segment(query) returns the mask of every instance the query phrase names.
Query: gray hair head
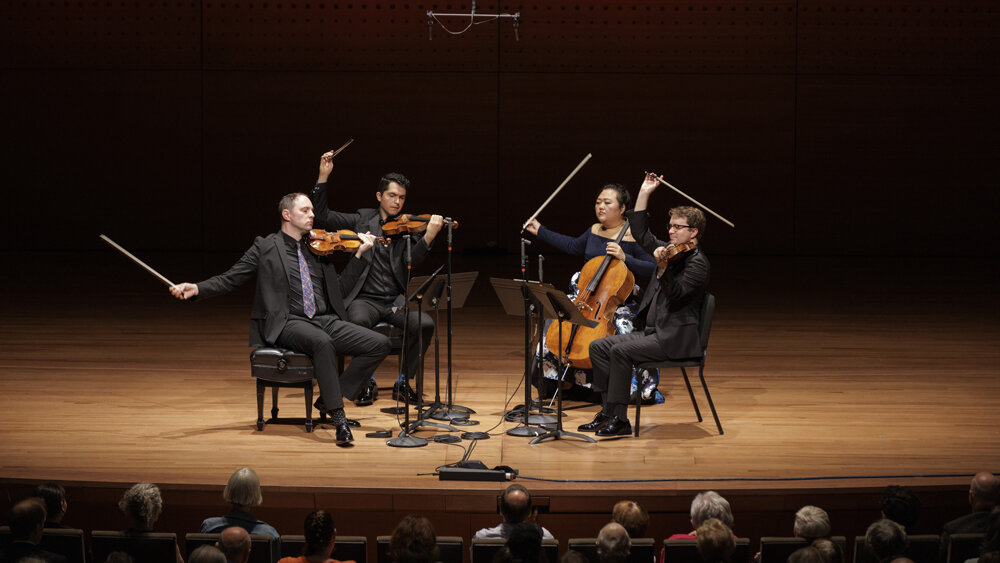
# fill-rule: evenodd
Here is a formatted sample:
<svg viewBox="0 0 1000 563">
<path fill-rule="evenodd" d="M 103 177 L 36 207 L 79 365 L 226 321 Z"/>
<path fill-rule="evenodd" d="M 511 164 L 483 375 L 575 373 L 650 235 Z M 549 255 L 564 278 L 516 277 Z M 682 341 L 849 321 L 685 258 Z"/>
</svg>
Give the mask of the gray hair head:
<svg viewBox="0 0 1000 563">
<path fill-rule="evenodd" d="M 888 519 L 881 519 L 871 524 L 866 531 L 866 542 L 867 548 L 879 561 L 894 556 L 901 556 L 905 550 L 907 543 L 907 538 L 905 530 L 900 524 Z"/>
<path fill-rule="evenodd" d="M 598 554 L 602 563 L 623 563 L 629 554 L 631 546 L 631 541 L 628 533 L 623 526 L 615 522 L 610 522 L 603 527 L 600 531 L 597 538 L 596 545 Z"/>
<path fill-rule="evenodd" d="M 162 510 L 163 503 L 160 491 L 155 484 L 145 482 L 135 484 L 125 492 L 118 505 L 122 512 L 138 527 L 143 530 L 152 530 L 154 525 Z"/>
<path fill-rule="evenodd" d="M 699 493 L 691 503 L 690 512 L 691 523 L 695 529 L 712 517 L 719 520 L 728 527 L 732 528 L 734 519 L 730 505 L 728 501 L 716 492 L 711 490 Z"/>
<path fill-rule="evenodd" d="M 827 512 L 821 508 L 811 505 L 805 505 L 796 514 L 793 529 L 794 536 L 810 539 L 826 538 L 830 536 L 831 528 L 830 518 Z"/>
<path fill-rule="evenodd" d="M 234 472 L 230 478 L 223 492 L 224 499 L 231 504 L 242 506 L 257 506 L 262 504 L 262 495 L 260 481 L 258 476 L 253 469 L 246 467 L 242 467 Z"/>
</svg>

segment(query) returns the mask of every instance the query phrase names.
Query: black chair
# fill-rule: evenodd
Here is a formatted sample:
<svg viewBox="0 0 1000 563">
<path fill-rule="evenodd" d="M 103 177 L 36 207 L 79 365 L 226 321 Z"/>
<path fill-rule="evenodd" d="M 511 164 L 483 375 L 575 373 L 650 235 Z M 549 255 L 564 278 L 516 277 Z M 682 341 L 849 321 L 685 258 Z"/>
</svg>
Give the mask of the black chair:
<svg viewBox="0 0 1000 563">
<path fill-rule="evenodd" d="M 251 534 L 251 550 L 249 563 L 274 563 L 274 556 L 278 554 L 278 550 L 274 547 L 274 538 L 268 535 L 256 534 Z M 222 533 L 187 533 L 185 536 L 186 559 L 190 558 L 191 553 L 196 549 L 204 545 L 215 545 L 220 539 Z"/>
<path fill-rule="evenodd" d="M 442 563 L 462 563 L 464 542 L 462 537 L 457 536 L 437 536 L 436 542 L 440 552 L 439 561 Z M 386 535 L 381 535 L 377 537 L 377 559 L 378 563 L 392 563 L 392 559 L 389 555 L 389 543 L 392 536 Z"/>
<path fill-rule="evenodd" d="M 761 559 L 761 563 L 786 563 L 789 556 L 797 550 L 809 545 L 811 541 L 803 538 L 791 537 L 762 537 L 760 547 Z M 842 536 L 834 536 L 829 539 L 839 546 L 846 559 L 847 550 L 846 545 L 846 537 Z"/>
<path fill-rule="evenodd" d="M 984 533 L 959 533 L 950 535 L 947 550 L 947 562 L 951 563 L 955 562 L 962 563 L 966 560 L 972 558 L 977 558 L 979 555 L 979 550 L 984 538 Z"/>
<path fill-rule="evenodd" d="M 911 535 L 907 537 L 908 544 L 904 555 L 916 563 L 937 563 L 939 559 L 940 536 L 933 534 L 926 534 L 922 535 Z M 866 536 L 856 536 L 855 541 L 853 559 L 854 563 L 878 563 L 875 557 L 866 549 Z"/>
<path fill-rule="evenodd" d="M 655 550 L 655 539 L 651 538 L 635 538 L 631 540 L 632 546 L 629 554 L 626 559 L 626 563 L 653 563 L 656 557 Z M 567 549 L 579 552 L 587 558 L 590 563 L 600 563 L 600 559 L 597 551 L 596 544 L 597 538 L 571 538 L 568 540 Z"/>
<path fill-rule="evenodd" d="M 38 547 L 43 550 L 62 555 L 67 558 L 68 563 L 86 563 L 86 551 L 84 543 L 84 530 L 65 528 L 44 528 L 43 535 Z M 0 548 L 4 548 L 13 541 L 9 526 L 1 526 L 0 531 Z"/>
<path fill-rule="evenodd" d="M 703 300 L 701 314 L 699 321 L 699 330 L 702 353 L 699 357 L 639 363 L 638 368 L 648 370 L 666 368 L 680 368 L 693 406 L 699 422 L 704 421 L 696 401 L 685 367 L 698 367 L 700 380 L 718 429 L 721 436 L 724 432 L 704 377 L 704 370 L 708 343 L 715 310 L 715 296 L 707 292 Z M 639 436 L 639 426 L 641 407 L 641 393 L 637 393 L 636 406 L 636 421 L 634 431 L 635 436 Z"/>
<path fill-rule="evenodd" d="M 177 563 L 178 548 L 176 534 L 172 533 L 143 532 L 139 533 L 131 532 L 99 531 L 95 530 L 91 534 L 91 545 L 95 562 L 105 561 L 108 555 L 115 551 L 122 551 L 128 553 L 134 561 L 146 563 Z"/>
<path fill-rule="evenodd" d="M 663 544 L 663 560 L 659 563 L 702 563 L 701 557 L 697 550 L 697 539 L 664 539 Z M 736 547 L 730 562 L 734 563 L 749 563 L 751 556 L 749 538 L 735 538 Z"/>
<path fill-rule="evenodd" d="M 305 397 L 305 430 L 310 433 L 313 428 L 312 416 L 314 368 L 310 356 L 294 351 L 275 347 L 263 346 L 255 349 L 250 353 L 251 375 L 256 381 L 257 407 L 257 430 L 262 431 L 265 424 L 263 417 L 263 405 L 265 389 L 270 388 L 272 392 L 271 418 L 268 422 L 281 422 L 278 418 L 278 388 L 289 387 L 303 389 Z M 325 420 L 325 412 L 320 412 L 321 421 Z"/>
<path fill-rule="evenodd" d="M 367 538 L 363 536 L 341 536 L 336 536 L 333 558 L 342 561 L 354 561 L 358 563 L 367 563 Z M 281 535 L 281 557 L 297 557 L 303 554 L 306 543 L 304 535 Z"/>
<path fill-rule="evenodd" d="M 506 543 L 506 538 L 473 538 L 471 541 L 471 551 L 472 563 L 491 563 L 494 557 Z M 554 539 L 542 539 L 542 550 L 546 558 L 549 563 L 557 563 L 559 559 L 558 548 L 558 540 Z"/>
</svg>

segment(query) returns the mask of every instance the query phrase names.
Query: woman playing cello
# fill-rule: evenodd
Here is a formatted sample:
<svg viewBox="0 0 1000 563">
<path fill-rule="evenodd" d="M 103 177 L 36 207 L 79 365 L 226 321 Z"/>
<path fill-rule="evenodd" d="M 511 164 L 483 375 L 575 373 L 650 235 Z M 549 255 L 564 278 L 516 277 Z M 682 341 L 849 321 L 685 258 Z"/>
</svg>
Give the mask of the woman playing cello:
<svg viewBox="0 0 1000 563">
<path fill-rule="evenodd" d="M 656 266 L 654 258 L 642 249 L 627 231 L 619 244 L 615 242 L 626 221 L 624 215 L 631 201 L 631 197 L 627 189 L 620 184 L 606 184 L 595 201 L 595 214 L 598 221 L 577 238 L 553 232 L 534 219 L 527 224 L 526 230 L 545 242 L 571 255 L 583 256 L 587 260 L 608 255 L 621 260 L 634 275 L 636 280 L 649 280 Z M 633 327 L 636 288 L 628 302 L 615 313 L 614 324 L 619 333 L 630 333 Z M 663 402 L 662 395 L 656 390 L 657 382 L 655 377 L 644 372 L 640 383 L 633 379 L 632 391 L 641 390 L 645 402 Z M 575 369 L 565 379 L 571 389 L 573 383 L 588 388 L 589 370 Z M 545 364 L 545 376 L 549 379 L 559 380 L 556 367 L 557 359 L 552 353 L 546 351 Z M 581 273 L 577 272 L 570 281 L 571 298 L 575 298 L 578 291 L 577 281 Z"/>
</svg>

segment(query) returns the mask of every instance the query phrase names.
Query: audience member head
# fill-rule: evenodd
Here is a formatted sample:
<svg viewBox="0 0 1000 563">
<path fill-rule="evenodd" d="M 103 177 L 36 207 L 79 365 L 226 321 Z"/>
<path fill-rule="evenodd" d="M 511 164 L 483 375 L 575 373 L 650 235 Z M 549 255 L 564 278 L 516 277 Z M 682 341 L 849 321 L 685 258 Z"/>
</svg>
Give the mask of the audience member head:
<svg viewBox="0 0 1000 563">
<path fill-rule="evenodd" d="M 227 563 L 225 554 L 217 547 L 210 545 L 202 545 L 195 549 L 190 555 L 187 563 Z"/>
<path fill-rule="evenodd" d="M 130 528 L 142 531 L 151 531 L 162 510 L 163 503 L 160 491 L 156 485 L 144 482 L 136 484 L 126 491 L 119 503 L 119 507 L 129 520 Z"/>
<path fill-rule="evenodd" d="M 126 552 L 122 551 L 111 551 L 107 556 L 104 563 L 134 563 L 134 561 L 130 554 Z M 22 563 L 25 561 L 22 559 Z"/>
<path fill-rule="evenodd" d="M 249 533 L 243 528 L 239 526 L 232 526 L 223 530 L 219 541 L 217 544 L 218 549 L 223 553 L 227 561 L 238 563 L 245 563 L 249 559 L 251 547 L 251 539 Z"/>
<path fill-rule="evenodd" d="M 242 507 L 248 507 L 259 506 L 262 502 L 262 495 L 260 481 L 254 470 L 248 467 L 244 467 L 235 471 L 231 476 L 223 492 L 224 499 L 235 506 Z"/>
<path fill-rule="evenodd" d="M 705 491 L 698 494 L 691 503 L 690 511 L 691 525 L 696 529 L 703 523 L 711 518 L 715 518 L 719 520 L 728 527 L 732 528 L 733 524 L 733 516 L 729 502 L 715 491 Z"/>
<path fill-rule="evenodd" d="M 501 494 L 500 501 L 500 510 L 505 522 L 509 524 L 516 524 L 527 520 L 531 514 L 532 507 L 530 494 L 524 486 L 517 484 L 512 484 Z"/>
<path fill-rule="evenodd" d="M 328 511 L 321 509 L 308 514 L 304 522 L 304 533 L 306 545 L 303 554 L 307 556 L 318 555 L 325 555 L 328 559 L 333 550 L 335 542 L 335 530 L 334 519 Z"/>
<path fill-rule="evenodd" d="M 900 524 L 888 519 L 880 519 L 869 526 L 866 532 L 866 542 L 867 548 L 878 561 L 890 561 L 895 558 L 903 555 L 907 544 L 906 531 Z"/>
<path fill-rule="evenodd" d="M 824 563 L 842 563 L 844 558 L 842 549 L 837 543 L 825 538 L 821 538 L 813 541 L 811 546 L 818 550 L 823 558 Z"/>
<path fill-rule="evenodd" d="M 910 531 L 916 522 L 921 507 L 919 499 L 909 488 L 896 485 L 889 485 L 884 490 L 880 501 L 882 516 L 898 523 Z"/>
<path fill-rule="evenodd" d="M 796 513 L 793 528 L 794 536 L 812 540 L 829 537 L 831 532 L 831 525 L 828 513 L 824 510 L 818 507 L 810 505 L 805 505 Z"/>
<path fill-rule="evenodd" d="M 640 538 L 645 536 L 649 520 L 648 512 L 639 504 L 630 500 L 622 500 L 615 504 L 612 513 L 612 520 L 623 526 L 631 538 Z"/>
<path fill-rule="evenodd" d="M 65 488 L 61 484 L 49 482 L 37 486 L 35 490 L 34 496 L 41 498 L 45 502 L 47 515 L 46 522 L 55 523 L 60 523 L 68 507 Z"/>
<path fill-rule="evenodd" d="M 972 480 L 969 493 L 969 499 L 973 511 L 989 510 L 995 506 L 1000 502 L 1000 479 L 988 472 L 981 472 L 976 474 Z"/>
<path fill-rule="evenodd" d="M 560 563 L 589 563 L 589 560 L 583 554 L 578 551 L 570 549 L 565 552 L 560 559 Z"/>
<path fill-rule="evenodd" d="M 628 533 L 625 528 L 616 522 L 610 522 L 603 527 L 598 534 L 596 543 L 598 556 L 599 556 L 601 563 L 623 563 L 629 554 L 631 546 L 631 541 Z"/>
<path fill-rule="evenodd" d="M 824 563 L 823 557 L 820 551 L 814 547 L 808 546 L 797 550 L 790 555 L 787 560 L 787 563 Z"/>
<path fill-rule="evenodd" d="M 725 563 L 729 561 L 735 551 L 735 542 L 732 530 L 717 518 L 709 518 L 696 529 L 697 549 L 704 563 Z"/>
<path fill-rule="evenodd" d="M 514 563 L 538 563 L 545 560 L 541 550 L 542 534 L 540 527 L 532 522 L 522 522 L 513 526 L 506 540 L 506 546 Z"/>
<path fill-rule="evenodd" d="M 395 529 L 390 540 L 390 557 L 397 563 L 432 563 L 438 561 L 438 550 L 434 528 L 430 521 L 425 517 L 417 515 L 408 515 L 402 519 Z"/>
<path fill-rule="evenodd" d="M 12 537 L 19 541 L 28 541 L 37 545 L 41 538 L 46 518 L 46 512 L 44 500 L 36 497 L 31 497 L 15 504 L 11 510 L 9 524 Z"/>
</svg>

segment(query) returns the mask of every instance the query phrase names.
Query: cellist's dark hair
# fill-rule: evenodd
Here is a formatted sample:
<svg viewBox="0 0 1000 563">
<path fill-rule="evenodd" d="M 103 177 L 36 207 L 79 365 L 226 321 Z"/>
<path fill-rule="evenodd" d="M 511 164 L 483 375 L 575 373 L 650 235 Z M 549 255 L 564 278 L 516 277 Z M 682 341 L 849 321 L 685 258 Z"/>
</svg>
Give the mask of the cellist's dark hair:
<svg viewBox="0 0 1000 563">
<path fill-rule="evenodd" d="M 601 191 L 612 190 L 616 192 L 616 198 L 623 211 L 630 209 L 631 201 L 630 191 L 621 184 L 617 183 L 608 183 L 602 187 Z"/>
<path fill-rule="evenodd" d="M 383 194 L 388 188 L 390 183 L 394 182 L 408 190 L 410 186 L 410 182 L 404 175 L 397 173 L 387 173 L 380 178 L 378 192 Z"/>
</svg>

